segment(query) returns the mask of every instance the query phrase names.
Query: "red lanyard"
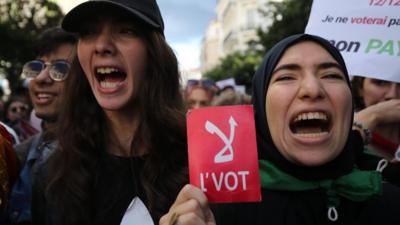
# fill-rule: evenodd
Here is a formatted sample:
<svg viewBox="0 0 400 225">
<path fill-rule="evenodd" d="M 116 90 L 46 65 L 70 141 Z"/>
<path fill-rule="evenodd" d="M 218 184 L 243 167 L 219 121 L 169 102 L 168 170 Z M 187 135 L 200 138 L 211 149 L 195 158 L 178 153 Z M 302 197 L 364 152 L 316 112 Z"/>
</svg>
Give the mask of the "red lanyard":
<svg viewBox="0 0 400 225">
<path fill-rule="evenodd" d="M 384 151 L 392 155 L 395 153 L 399 146 L 399 144 L 393 142 L 386 139 L 377 133 L 375 132 L 373 132 L 372 137 L 372 143 L 377 145 L 381 147 L 383 151 Z"/>
</svg>

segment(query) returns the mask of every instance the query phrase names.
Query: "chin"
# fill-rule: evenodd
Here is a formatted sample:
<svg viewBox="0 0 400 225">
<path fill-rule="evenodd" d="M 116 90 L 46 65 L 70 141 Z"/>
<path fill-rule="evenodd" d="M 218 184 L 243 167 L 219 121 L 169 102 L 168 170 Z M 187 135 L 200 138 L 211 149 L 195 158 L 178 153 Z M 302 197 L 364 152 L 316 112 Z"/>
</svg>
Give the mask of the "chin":
<svg viewBox="0 0 400 225">
<path fill-rule="evenodd" d="M 333 159 L 331 156 L 325 156 L 317 155 L 319 154 L 313 155 L 308 154 L 304 156 L 295 157 L 295 159 L 293 160 L 296 164 L 309 167 L 316 167 L 321 166 L 329 162 Z"/>
<path fill-rule="evenodd" d="M 98 97 L 96 96 L 97 101 L 101 108 L 102 108 L 105 110 L 109 110 L 113 111 L 121 109 L 125 107 L 126 107 L 128 101 L 121 99 L 116 99 L 119 97 L 115 97 L 109 98 L 110 99 Z"/>
<path fill-rule="evenodd" d="M 100 107 L 104 110 L 111 111 L 118 111 L 123 109 L 126 108 L 127 104 L 125 103 L 106 102 L 101 102 L 99 103 Z"/>
</svg>

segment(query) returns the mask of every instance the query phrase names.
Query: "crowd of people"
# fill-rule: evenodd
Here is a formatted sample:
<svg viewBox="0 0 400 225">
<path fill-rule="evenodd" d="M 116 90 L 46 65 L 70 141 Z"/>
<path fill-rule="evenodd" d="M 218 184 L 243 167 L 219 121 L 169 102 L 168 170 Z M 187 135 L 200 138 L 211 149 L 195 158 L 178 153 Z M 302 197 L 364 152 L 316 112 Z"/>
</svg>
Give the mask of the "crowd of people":
<svg viewBox="0 0 400 225">
<path fill-rule="evenodd" d="M 4 105 L 4 113 L 0 127 L 0 224 L 31 224 L 35 225 L 68 224 L 119 224 L 202 225 L 225 224 L 234 225 L 263 224 L 399 224 L 400 176 L 400 83 L 359 76 L 350 77 L 340 51 L 321 37 L 305 34 L 292 35 L 282 40 L 269 50 L 254 75 L 251 96 L 240 92 L 233 86 L 218 87 L 211 79 L 188 80 L 181 88 L 177 58 L 165 39 L 163 18 L 155 0 L 111 0 L 107 1 L 87 1 L 75 7 L 64 17 L 61 26 L 45 30 L 35 41 L 36 58 L 24 64 L 22 74 L 29 79 L 26 90 L 12 95 Z M 189 184 L 185 116 L 188 110 L 211 106 L 237 105 L 252 104 L 254 108 L 261 184 L 262 201 L 255 203 L 238 203 L 210 204 L 201 189 Z"/>
</svg>

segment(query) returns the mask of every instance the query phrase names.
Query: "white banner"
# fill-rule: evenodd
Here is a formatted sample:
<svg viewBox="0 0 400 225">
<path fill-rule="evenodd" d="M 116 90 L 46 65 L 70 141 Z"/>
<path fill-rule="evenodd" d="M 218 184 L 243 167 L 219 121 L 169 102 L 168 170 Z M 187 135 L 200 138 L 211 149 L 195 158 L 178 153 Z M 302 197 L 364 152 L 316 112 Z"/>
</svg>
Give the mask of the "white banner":
<svg viewBox="0 0 400 225">
<path fill-rule="evenodd" d="M 400 82 L 400 0 L 314 0 L 308 24 L 305 33 L 317 35 L 326 38 L 340 50 L 345 59 L 350 75 L 356 75 L 375 78 L 397 82 Z"/>
</svg>

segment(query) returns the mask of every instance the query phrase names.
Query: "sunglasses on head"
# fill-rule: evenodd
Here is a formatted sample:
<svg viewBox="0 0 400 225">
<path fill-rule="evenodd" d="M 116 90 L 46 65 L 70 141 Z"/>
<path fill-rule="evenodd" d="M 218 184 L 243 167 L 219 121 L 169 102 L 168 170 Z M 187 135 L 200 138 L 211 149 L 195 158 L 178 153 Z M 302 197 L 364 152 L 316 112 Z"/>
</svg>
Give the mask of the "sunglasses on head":
<svg viewBox="0 0 400 225">
<path fill-rule="evenodd" d="M 10 108 L 11 112 L 15 113 L 20 112 L 24 112 L 28 110 L 28 107 L 26 106 L 15 106 Z"/>
<path fill-rule="evenodd" d="M 70 65 L 68 61 L 64 60 L 58 60 L 50 62 L 45 62 L 41 60 L 34 60 L 28 62 L 23 66 L 22 75 L 28 78 L 34 78 L 38 76 L 46 67 L 49 67 L 49 71 L 50 78 L 54 80 L 55 81 L 61 81 L 65 80 L 67 76 L 70 69 Z"/>
<path fill-rule="evenodd" d="M 187 87 L 191 87 L 198 86 L 203 87 L 209 89 L 215 86 L 215 82 L 211 80 L 207 79 L 203 80 L 197 80 L 191 79 L 187 81 Z"/>
</svg>

